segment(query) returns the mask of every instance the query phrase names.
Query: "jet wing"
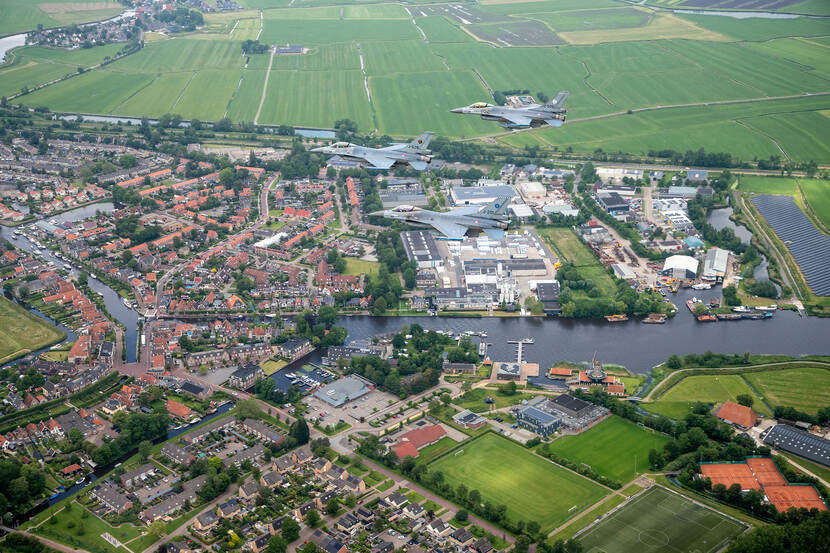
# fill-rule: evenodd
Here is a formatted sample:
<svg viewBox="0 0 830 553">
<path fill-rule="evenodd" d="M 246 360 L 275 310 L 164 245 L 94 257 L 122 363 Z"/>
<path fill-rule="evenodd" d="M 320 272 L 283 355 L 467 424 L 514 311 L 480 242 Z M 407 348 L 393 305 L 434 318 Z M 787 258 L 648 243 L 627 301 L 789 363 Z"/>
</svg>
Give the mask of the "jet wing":
<svg viewBox="0 0 830 553">
<path fill-rule="evenodd" d="M 548 119 L 550 120 L 545 120 L 546 123 L 551 126 L 556 127 L 560 127 L 563 125 L 563 121 L 559 119 Z"/>
<path fill-rule="evenodd" d="M 502 113 L 498 115 L 508 122 L 513 125 L 522 126 L 529 126 L 532 121 L 529 117 L 524 116 L 518 113 Z"/>
<path fill-rule="evenodd" d="M 369 154 L 364 157 L 365 161 L 372 165 L 373 167 L 381 169 L 387 169 L 391 168 L 395 164 L 395 160 L 386 157 L 381 155 L 373 154 Z"/>
<path fill-rule="evenodd" d="M 479 205 L 471 205 L 469 206 L 465 206 L 453 209 L 451 212 L 454 215 L 471 215 L 479 212 L 482 207 Z"/>
<path fill-rule="evenodd" d="M 410 161 L 409 164 L 413 169 L 418 171 L 422 171 L 426 169 L 428 165 L 426 162 L 422 161 Z"/>
<path fill-rule="evenodd" d="M 405 143 L 395 143 L 393 144 L 382 148 L 378 148 L 379 150 L 386 151 L 396 151 L 402 149 L 408 145 Z"/>
<path fill-rule="evenodd" d="M 431 225 L 437 230 L 449 238 L 459 239 L 464 237 L 467 231 L 467 227 L 444 220 L 439 220 L 430 222 Z"/>
</svg>

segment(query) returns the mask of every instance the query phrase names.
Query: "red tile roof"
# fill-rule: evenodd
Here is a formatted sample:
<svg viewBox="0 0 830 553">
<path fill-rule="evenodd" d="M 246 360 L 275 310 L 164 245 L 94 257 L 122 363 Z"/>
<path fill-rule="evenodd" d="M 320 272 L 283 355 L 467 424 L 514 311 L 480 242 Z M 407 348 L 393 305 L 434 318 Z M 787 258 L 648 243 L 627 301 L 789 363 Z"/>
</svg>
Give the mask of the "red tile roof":
<svg viewBox="0 0 830 553">
<path fill-rule="evenodd" d="M 416 449 L 420 449 L 425 446 L 433 443 L 437 441 L 442 437 L 446 435 L 446 431 L 439 425 L 434 425 L 415 429 L 404 434 L 399 437 L 399 442 L 408 442 L 415 446 Z"/>
<path fill-rule="evenodd" d="M 175 400 L 169 399 L 166 404 L 166 407 L 169 413 L 175 416 L 185 418 L 189 416 L 192 410 L 187 406 Z"/>
<path fill-rule="evenodd" d="M 748 428 L 754 426 L 759 416 L 750 408 L 731 401 L 726 401 L 716 414 L 719 419 Z"/>
<path fill-rule="evenodd" d="M 408 456 L 411 457 L 416 458 L 420 455 L 417 449 L 411 442 L 402 442 L 392 448 L 393 450 L 399 458 L 399 459 L 403 459 Z"/>
</svg>

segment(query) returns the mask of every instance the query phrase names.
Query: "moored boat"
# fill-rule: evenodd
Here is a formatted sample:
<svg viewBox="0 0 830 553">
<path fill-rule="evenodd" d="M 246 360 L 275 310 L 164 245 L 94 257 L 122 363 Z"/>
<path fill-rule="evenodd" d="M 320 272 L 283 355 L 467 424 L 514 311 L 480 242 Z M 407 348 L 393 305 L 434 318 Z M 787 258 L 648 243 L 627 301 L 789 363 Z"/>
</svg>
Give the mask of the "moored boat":
<svg viewBox="0 0 830 553">
<path fill-rule="evenodd" d="M 652 313 L 642 320 L 642 323 L 647 324 L 664 324 L 667 319 L 667 315 L 660 313 Z"/>
<path fill-rule="evenodd" d="M 613 323 L 620 322 L 624 322 L 628 320 L 628 316 L 625 314 L 612 314 L 614 315 L 609 315 L 605 316 L 605 319 L 609 322 Z"/>
</svg>

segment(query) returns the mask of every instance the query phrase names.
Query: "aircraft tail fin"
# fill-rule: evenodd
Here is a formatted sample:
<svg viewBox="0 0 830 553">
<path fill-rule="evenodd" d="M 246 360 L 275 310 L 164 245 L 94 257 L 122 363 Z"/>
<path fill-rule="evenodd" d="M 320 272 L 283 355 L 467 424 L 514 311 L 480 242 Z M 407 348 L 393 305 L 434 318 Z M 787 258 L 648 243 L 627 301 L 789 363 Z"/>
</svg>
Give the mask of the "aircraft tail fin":
<svg viewBox="0 0 830 553">
<path fill-rule="evenodd" d="M 491 203 L 483 207 L 479 211 L 477 215 L 495 218 L 506 218 L 508 207 L 512 199 L 513 198 L 505 196 L 497 198 Z"/>
<path fill-rule="evenodd" d="M 562 91 L 558 93 L 557 92 L 556 96 L 545 104 L 546 107 L 560 109 L 558 108 L 562 108 L 564 103 L 569 96 L 569 92 L 565 91 Z"/>
<path fill-rule="evenodd" d="M 428 149 L 429 144 L 434 136 L 434 132 L 424 132 L 417 138 L 410 142 L 409 146 L 413 149 L 420 150 L 424 150 Z"/>
</svg>

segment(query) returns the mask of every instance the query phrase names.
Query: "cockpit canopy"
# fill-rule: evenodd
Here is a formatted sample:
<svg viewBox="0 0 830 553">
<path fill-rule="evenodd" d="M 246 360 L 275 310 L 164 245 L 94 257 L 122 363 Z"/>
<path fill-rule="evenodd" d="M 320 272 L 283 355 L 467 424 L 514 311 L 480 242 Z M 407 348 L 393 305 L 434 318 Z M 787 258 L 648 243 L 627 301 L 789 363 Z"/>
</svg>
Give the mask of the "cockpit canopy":
<svg viewBox="0 0 830 553">
<path fill-rule="evenodd" d="M 411 205 L 400 205 L 393 208 L 394 213 L 395 212 L 410 212 L 415 211 L 418 209 L 417 208 Z"/>
<path fill-rule="evenodd" d="M 344 148 L 350 146 L 350 143 L 340 141 L 342 142 L 337 142 L 333 144 L 332 143 L 332 147 L 339 148 Z"/>
<path fill-rule="evenodd" d="M 469 107 L 474 108 L 482 108 L 487 107 L 490 105 L 488 103 L 482 102 L 478 102 L 473 104 Z"/>
</svg>

